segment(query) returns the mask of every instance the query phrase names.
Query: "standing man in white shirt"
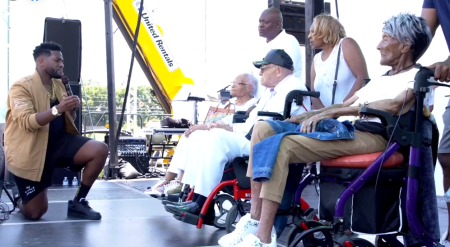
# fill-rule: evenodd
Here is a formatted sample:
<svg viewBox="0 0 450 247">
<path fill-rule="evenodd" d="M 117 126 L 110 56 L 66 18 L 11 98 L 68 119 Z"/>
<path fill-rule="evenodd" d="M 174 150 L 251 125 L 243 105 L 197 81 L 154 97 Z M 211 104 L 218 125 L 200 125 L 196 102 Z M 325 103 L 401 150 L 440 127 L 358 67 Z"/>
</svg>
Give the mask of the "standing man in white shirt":
<svg viewBox="0 0 450 247">
<path fill-rule="evenodd" d="M 294 64 L 294 70 L 293 74 L 297 77 L 302 78 L 302 56 L 299 42 L 293 35 L 287 34 L 283 28 L 283 19 L 282 14 L 279 9 L 274 8 L 270 8 L 263 11 L 260 17 L 259 22 L 258 29 L 260 37 L 265 38 L 267 43 L 267 51 L 263 51 L 265 55 L 268 50 L 277 49 L 283 49 L 291 58 Z"/>
<path fill-rule="evenodd" d="M 279 9 L 274 8 L 270 8 L 263 11 L 259 19 L 258 29 L 260 37 L 265 38 L 266 40 L 266 45 L 265 49 L 261 51 L 261 57 L 255 59 L 259 60 L 265 56 L 270 50 L 275 49 L 283 49 L 291 58 L 293 62 L 294 66 L 293 76 L 300 78 L 300 82 L 304 85 L 304 81 L 302 76 L 303 66 L 303 60 L 299 42 L 293 35 L 287 34 L 283 28 L 283 19 L 282 14 Z M 265 87 L 258 87 L 257 98 L 259 98 L 266 89 Z M 254 74 L 255 76 L 259 74 L 259 71 L 255 71 Z"/>
<path fill-rule="evenodd" d="M 283 49 L 292 59 L 294 67 L 293 76 L 300 78 L 297 82 L 301 83 L 301 86 L 305 87 L 305 81 L 303 78 L 303 58 L 300 47 L 299 41 L 291 34 L 287 34 L 283 27 L 283 17 L 281 11 L 276 8 L 269 8 L 263 11 L 259 19 L 258 32 L 259 30 L 259 36 L 266 39 L 266 48 L 267 50 L 278 49 Z M 284 230 L 287 222 L 287 215 L 281 215 L 276 217 L 274 225 L 278 235 Z M 280 209 L 290 208 L 290 201 L 292 200 L 296 189 L 290 188 L 285 191 L 284 200 L 281 204 Z M 259 87 L 257 95 L 261 95 L 265 87 Z M 291 169 L 301 169 L 301 167 L 294 168 Z M 295 179 L 291 182 L 295 185 Z M 263 55 L 267 52 L 265 49 Z"/>
</svg>

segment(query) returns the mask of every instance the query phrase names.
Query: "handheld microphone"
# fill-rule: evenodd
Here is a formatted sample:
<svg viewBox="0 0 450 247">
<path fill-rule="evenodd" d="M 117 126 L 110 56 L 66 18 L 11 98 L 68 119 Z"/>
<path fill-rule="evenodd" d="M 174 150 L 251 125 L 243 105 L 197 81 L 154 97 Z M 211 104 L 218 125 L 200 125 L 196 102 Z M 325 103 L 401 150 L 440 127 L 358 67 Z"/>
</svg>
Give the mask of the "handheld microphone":
<svg viewBox="0 0 450 247">
<path fill-rule="evenodd" d="M 66 76 L 64 76 L 61 78 L 63 85 L 64 83 L 68 96 L 72 96 L 73 94 L 73 93 L 70 86 L 68 77 Z"/>
<path fill-rule="evenodd" d="M 65 86 L 67 93 L 68 96 L 72 96 L 73 94 L 72 90 L 70 86 L 68 77 L 67 76 L 63 76 L 61 79 L 62 82 Z M 75 111 L 79 108 L 74 108 L 76 109 L 72 109 Z"/>
</svg>

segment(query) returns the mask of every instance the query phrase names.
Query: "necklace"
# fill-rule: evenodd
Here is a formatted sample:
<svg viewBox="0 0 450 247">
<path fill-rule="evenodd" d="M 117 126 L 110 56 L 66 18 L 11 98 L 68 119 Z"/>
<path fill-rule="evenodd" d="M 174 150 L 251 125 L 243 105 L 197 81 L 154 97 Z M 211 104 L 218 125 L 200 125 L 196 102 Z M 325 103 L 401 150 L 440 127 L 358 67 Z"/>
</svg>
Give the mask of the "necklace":
<svg viewBox="0 0 450 247">
<path fill-rule="evenodd" d="M 54 84 L 53 80 L 52 79 L 51 90 L 52 92 L 51 93 L 45 88 L 47 95 L 52 103 L 53 102 L 56 100 L 56 96 Z"/>
<path fill-rule="evenodd" d="M 409 69 L 415 65 L 416 64 L 412 64 L 412 65 L 406 67 L 396 72 L 394 72 L 388 76 L 392 76 L 398 74 L 399 74 L 399 73 Z"/>
</svg>

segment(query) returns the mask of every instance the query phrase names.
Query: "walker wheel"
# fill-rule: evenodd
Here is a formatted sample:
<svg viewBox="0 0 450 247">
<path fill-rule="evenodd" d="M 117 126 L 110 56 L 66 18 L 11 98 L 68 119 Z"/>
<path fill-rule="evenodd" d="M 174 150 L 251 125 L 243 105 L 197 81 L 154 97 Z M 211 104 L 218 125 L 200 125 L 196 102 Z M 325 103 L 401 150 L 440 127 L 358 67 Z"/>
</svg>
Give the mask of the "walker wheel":
<svg viewBox="0 0 450 247">
<path fill-rule="evenodd" d="M 290 247 L 298 247 L 302 246 L 303 247 L 333 247 L 333 239 L 330 231 L 321 232 L 317 232 L 310 235 L 311 236 L 306 236 L 302 239 L 299 238 L 302 233 L 306 230 L 325 226 L 323 224 L 317 221 L 311 220 L 313 221 L 306 221 L 302 220 L 300 223 L 292 228 L 288 235 L 288 239 L 287 246 Z"/>
</svg>

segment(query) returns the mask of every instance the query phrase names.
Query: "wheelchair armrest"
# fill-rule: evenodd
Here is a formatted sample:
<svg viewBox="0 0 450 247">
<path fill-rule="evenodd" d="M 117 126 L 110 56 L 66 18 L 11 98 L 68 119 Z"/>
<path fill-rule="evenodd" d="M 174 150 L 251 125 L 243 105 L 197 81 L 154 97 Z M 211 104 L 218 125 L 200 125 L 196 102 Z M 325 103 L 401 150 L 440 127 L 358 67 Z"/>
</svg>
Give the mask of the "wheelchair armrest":
<svg viewBox="0 0 450 247">
<path fill-rule="evenodd" d="M 291 117 L 292 102 L 295 100 L 297 106 L 301 106 L 303 103 L 303 97 L 312 97 L 319 98 L 320 96 L 320 92 L 310 91 L 297 90 L 293 90 L 287 94 L 286 99 L 285 97 L 285 102 L 283 114 L 283 119 L 286 119 Z"/>
<path fill-rule="evenodd" d="M 307 91 L 295 90 L 296 93 L 300 93 L 301 95 L 305 97 L 305 96 L 308 97 L 308 96 L 310 97 L 319 98 L 320 96 L 320 92 L 312 91 Z"/>
<path fill-rule="evenodd" d="M 238 111 L 233 114 L 235 115 L 246 115 L 246 111 Z"/>
<path fill-rule="evenodd" d="M 390 113 L 386 111 L 377 110 L 372 108 L 365 107 L 361 107 L 360 112 L 362 114 L 364 114 L 370 116 L 378 117 L 381 121 L 384 126 L 395 125 L 396 120 L 397 118 Z"/>
<path fill-rule="evenodd" d="M 258 111 L 258 114 L 256 115 L 263 117 L 271 117 L 275 120 L 284 120 L 284 118 L 281 114 L 273 112 L 270 112 Z"/>
<path fill-rule="evenodd" d="M 246 115 L 246 113 L 247 112 L 240 111 L 236 112 L 233 116 L 233 123 L 245 123 L 245 122 L 249 116 L 250 115 Z"/>
</svg>

